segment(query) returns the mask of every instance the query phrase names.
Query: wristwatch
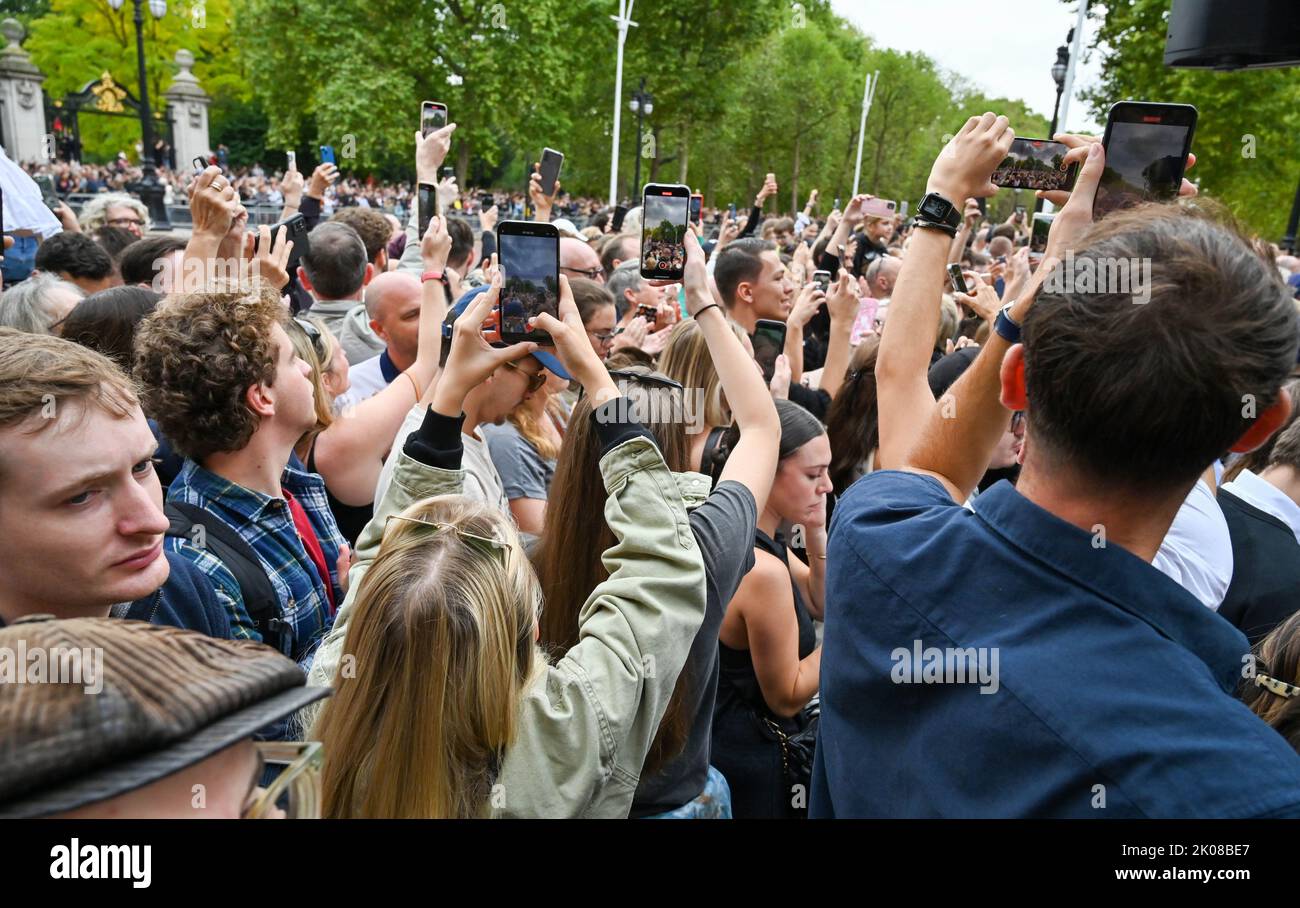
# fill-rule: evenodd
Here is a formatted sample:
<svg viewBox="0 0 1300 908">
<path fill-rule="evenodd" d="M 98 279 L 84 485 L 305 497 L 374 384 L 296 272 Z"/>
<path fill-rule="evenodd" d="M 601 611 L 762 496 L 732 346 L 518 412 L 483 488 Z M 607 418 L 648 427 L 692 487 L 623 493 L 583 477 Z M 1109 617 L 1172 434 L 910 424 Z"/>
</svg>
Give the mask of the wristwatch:
<svg viewBox="0 0 1300 908">
<path fill-rule="evenodd" d="M 919 205 L 915 222 L 917 226 L 934 228 L 942 230 L 950 235 L 955 236 L 957 229 L 961 223 L 962 217 L 961 213 L 953 203 L 938 193 L 930 192 L 924 196 Z"/>
<path fill-rule="evenodd" d="M 1012 300 L 1006 303 L 999 312 L 993 324 L 993 330 L 1009 343 L 1014 344 L 1021 342 L 1021 325 L 1015 322 L 1010 316 L 1010 310 L 1016 301 Z"/>
</svg>

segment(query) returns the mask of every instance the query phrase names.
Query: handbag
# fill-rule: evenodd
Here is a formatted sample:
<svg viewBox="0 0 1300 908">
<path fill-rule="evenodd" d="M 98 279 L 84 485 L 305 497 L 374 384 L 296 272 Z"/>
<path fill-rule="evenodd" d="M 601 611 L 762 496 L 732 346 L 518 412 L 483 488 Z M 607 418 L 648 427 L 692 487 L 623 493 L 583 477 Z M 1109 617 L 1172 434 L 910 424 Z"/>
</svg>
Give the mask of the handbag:
<svg viewBox="0 0 1300 908">
<path fill-rule="evenodd" d="M 788 786 L 801 785 L 806 793 L 811 781 L 820 712 L 820 698 L 815 696 L 799 715 L 800 730 L 793 734 L 787 734 L 780 725 L 767 716 L 758 717 L 769 738 L 781 745 L 783 772 Z"/>
</svg>

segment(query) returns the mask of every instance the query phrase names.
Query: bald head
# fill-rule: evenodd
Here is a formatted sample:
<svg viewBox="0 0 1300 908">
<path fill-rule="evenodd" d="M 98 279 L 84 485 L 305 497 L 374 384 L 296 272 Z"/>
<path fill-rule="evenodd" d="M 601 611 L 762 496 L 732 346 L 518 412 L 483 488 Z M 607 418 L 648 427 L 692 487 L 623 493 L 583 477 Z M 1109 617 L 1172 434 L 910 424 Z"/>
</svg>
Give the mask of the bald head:
<svg viewBox="0 0 1300 908">
<path fill-rule="evenodd" d="M 418 329 L 422 290 L 420 279 L 410 272 L 394 271 L 379 274 L 365 288 L 364 301 L 372 329 L 387 345 L 390 357 L 399 368 L 408 368 L 418 353 Z"/>
<path fill-rule="evenodd" d="M 605 278 L 598 255 L 587 242 L 563 236 L 560 240 L 560 267 L 568 278 L 585 277 L 604 283 Z"/>
</svg>

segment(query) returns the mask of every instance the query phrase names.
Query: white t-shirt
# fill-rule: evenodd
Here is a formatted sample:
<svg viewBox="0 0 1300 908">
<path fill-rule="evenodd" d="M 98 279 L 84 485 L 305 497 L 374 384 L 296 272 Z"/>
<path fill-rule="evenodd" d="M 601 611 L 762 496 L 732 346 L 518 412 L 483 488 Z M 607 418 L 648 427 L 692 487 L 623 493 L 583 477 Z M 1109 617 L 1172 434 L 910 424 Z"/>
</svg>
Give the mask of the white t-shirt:
<svg viewBox="0 0 1300 908">
<path fill-rule="evenodd" d="M 336 411 L 341 413 L 346 409 L 372 397 L 387 387 L 381 367 L 381 356 L 375 356 L 349 368 L 349 390 L 335 399 L 334 406 Z"/>
<path fill-rule="evenodd" d="M 512 517 L 501 479 L 491 459 L 487 444 L 481 438 L 463 433 L 461 439 L 464 446 L 462 465 L 465 475 L 462 494 L 467 497 L 499 508 L 508 517 Z M 409 412 L 395 436 L 393 444 L 380 475 L 375 494 L 374 502 L 379 503 L 392 480 L 397 458 L 396 454 L 401 451 L 408 436 L 419 430 L 428 409 L 427 405 L 416 404 Z"/>
<path fill-rule="evenodd" d="M 1225 518 L 1208 485 L 1199 478 L 1179 510 L 1153 562 L 1153 566 L 1177 582 L 1209 608 L 1217 610 L 1221 604 L 1232 579 L 1233 563 L 1231 540 Z"/>
</svg>

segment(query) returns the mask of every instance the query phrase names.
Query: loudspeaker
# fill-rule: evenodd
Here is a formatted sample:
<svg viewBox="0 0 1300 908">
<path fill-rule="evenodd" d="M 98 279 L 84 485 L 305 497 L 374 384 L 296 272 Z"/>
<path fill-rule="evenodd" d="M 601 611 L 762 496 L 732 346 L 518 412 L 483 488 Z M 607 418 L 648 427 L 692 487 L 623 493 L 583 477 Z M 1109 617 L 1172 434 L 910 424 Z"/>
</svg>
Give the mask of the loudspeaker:
<svg viewBox="0 0 1300 908">
<path fill-rule="evenodd" d="M 1225 70 L 1277 67 L 1300 64 L 1300 18 L 1297 14 L 1296 0 L 1173 0 L 1163 64 L 1171 67 Z"/>
</svg>

